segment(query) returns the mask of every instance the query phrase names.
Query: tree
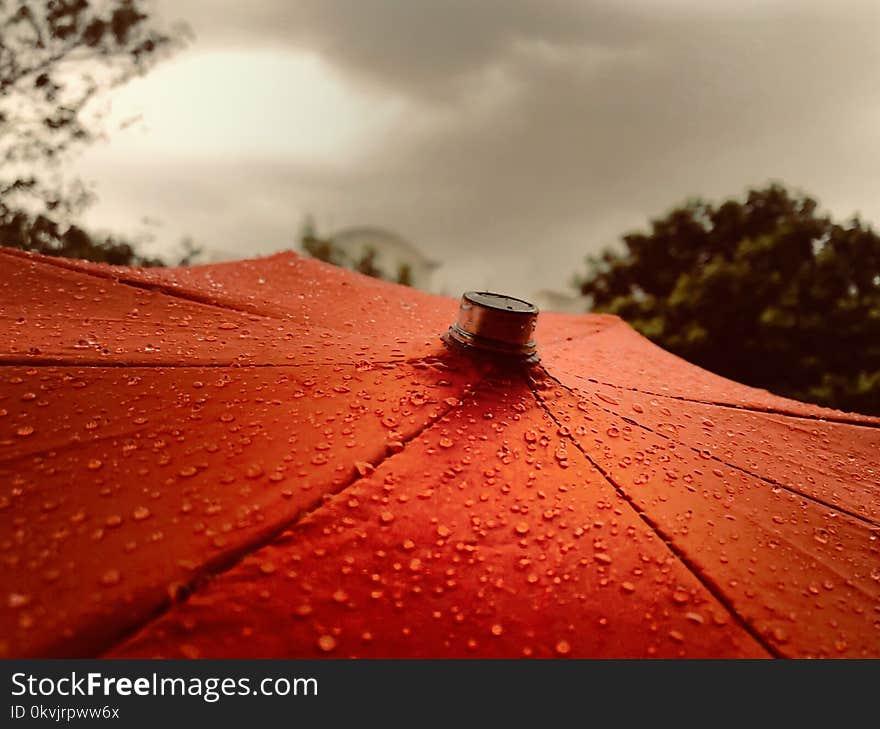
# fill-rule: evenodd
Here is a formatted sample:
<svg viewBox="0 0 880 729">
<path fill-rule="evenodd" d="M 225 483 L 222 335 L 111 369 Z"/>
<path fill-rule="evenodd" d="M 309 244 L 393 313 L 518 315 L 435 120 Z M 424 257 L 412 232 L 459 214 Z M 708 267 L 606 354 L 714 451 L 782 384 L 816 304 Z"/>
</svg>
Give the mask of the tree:
<svg viewBox="0 0 880 729">
<path fill-rule="evenodd" d="M 624 251 L 605 250 L 600 256 L 588 258 L 588 274 L 577 282 L 582 293 L 591 299 L 593 310 L 620 315 L 652 341 L 692 362 L 724 376 L 783 395 L 848 410 L 880 414 L 880 235 L 856 217 L 841 224 L 818 212 L 816 200 L 776 184 L 749 191 L 744 200 L 730 199 L 718 205 L 695 199 L 652 221 L 650 231 L 623 235 Z"/>
<path fill-rule="evenodd" d="M 60 165 L 70 151 L 96 140 L 102 130 L 94 102 L 101 92 L 146 72 L 158 59 L 183 39 L 183 29 L 164 32 L 151 23 L 144 0 L 0 0 L 0 231 L 4 245 L 55 255 L 83 257 L 93 260 L 154 265 L 162 261 L 137 255 L 133 244 L 112 236 L 94 236 L 71 222 L 90 200 L 83 184 L 62 179 Z"/>
<path fill-rule="evenodd" d="M 316 231 L 315 225 L 311 217 L 307 217 L 303 225 L 300 237 L 300 242 L 303 250 L 312 257 L 330 264 L 350 269 L 371 277 L 392 281 L 407 286 L 412 286 L 412 271 L 409 264 L 400 264 L 395 275 L 383 270 L 377 263 L 378 250 L 374 247 L 369 247 L 365 249 L 360 257 L 353 257 L 349 255 L 331 240 L 319 237 Z"/>
</svg>

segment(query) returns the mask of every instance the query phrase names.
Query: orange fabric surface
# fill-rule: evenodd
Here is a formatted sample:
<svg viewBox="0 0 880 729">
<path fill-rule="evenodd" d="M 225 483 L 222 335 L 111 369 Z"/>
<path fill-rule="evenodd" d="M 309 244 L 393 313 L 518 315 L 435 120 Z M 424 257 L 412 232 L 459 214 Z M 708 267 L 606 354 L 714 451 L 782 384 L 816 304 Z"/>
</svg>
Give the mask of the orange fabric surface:
<svg viewBox="0 0 880 729">
<path fill-rule="evenodd" d="M 291 254 L 183 269 L 129 269 L 0 251 L 0 656 L 412 656 L 417 657 L 880 656 L 880 420 L 790 401 L 707 373 L 653 346 L 613 316 L 541 314 L 537 334 L 541 363 L 527 371 L 506 370 L 446 350 L 438 337 L 456 317 L 457 301 L 381 282 Z"/>
</svg>

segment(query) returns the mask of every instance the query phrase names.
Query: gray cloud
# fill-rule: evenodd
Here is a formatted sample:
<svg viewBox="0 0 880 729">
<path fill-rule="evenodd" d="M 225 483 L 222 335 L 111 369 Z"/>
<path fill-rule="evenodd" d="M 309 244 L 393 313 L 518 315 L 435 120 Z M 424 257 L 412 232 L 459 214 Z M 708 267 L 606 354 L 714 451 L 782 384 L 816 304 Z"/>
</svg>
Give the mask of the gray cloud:
<svg viewBox="0 0 880 729">
<path fill-rule="evenodd" d="M 880 216 L 878 164 L 880 129 L 880 5 L 875 2 L 706 2 L 495 0 L 470 1 L 314 0 L 245 3 L 213 0 L 166 3 L 165 11 L 192 23 L 199 48 L 280 48 L 313 53 L 376 99 L 401 98 L 408 109 L 397 125 L 373 139 L 358 161 L 329 168 L 253 160 L 201 162 L 193 169 L 152 167 L 153 182 L 137 188 L 140 201 L 161 200 L 164 219 L 187 220 L 195 237 L 235 255 L 254 252 L 245 239 L 266 241 L 266 250 L 289 246 L 295 222 L 309 209 L 325 220 L 382 224 L 401 231 L 448 265 L 449 286 L 492 285 L 525 294 L 539 287 L 563 287 L 584 255 L 687 197 L 739 194 L 746 186 L 777 178 L 813 193 L 842 216 L 858 210 L 876 221 Z M 121 169 L 104 171 L 117 185 L 126 185 Z M 233 190 L 218 183 L 231 173 L 240 183 Z"/>
</svg>

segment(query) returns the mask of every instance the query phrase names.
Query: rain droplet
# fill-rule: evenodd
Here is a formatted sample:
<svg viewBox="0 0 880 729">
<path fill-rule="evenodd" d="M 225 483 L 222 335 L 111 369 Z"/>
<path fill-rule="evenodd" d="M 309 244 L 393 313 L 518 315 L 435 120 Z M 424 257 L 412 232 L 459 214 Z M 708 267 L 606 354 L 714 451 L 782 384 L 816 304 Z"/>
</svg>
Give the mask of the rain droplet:
<svg viewBox="0 0 880 729">
<path fill-rule="evenodd" d="M 30 601 L 30 597 L 27 595 L 19 593 L 10 593 L 8 597 L 7 603 L 10 608 L 18 608 L 27 605 Z"/>
<path fill-rule="evenodd" d="M 105 572 L 102 576 L 100 581 L 102 585 L 107 586 L 112 586 L 118 584 L 121 580 L 121 575 L 119 571 L 115 569 L 110 569 Z"/>
<path fill-rule="evenodd" d="M 355 468 L 360 476 L 364 477 L 375 471 L 375 467 L 373 465 L 365 461 L 355 461 Z"/>
<path fill-rule="evenodd" d="M 775 627 L 772 632 L 772 636 L 775 641 L 780 643 L 784 643 L 788 642 L 789 638 L 788 633 L 783 629 L 779 627 Z"/>
</svg>

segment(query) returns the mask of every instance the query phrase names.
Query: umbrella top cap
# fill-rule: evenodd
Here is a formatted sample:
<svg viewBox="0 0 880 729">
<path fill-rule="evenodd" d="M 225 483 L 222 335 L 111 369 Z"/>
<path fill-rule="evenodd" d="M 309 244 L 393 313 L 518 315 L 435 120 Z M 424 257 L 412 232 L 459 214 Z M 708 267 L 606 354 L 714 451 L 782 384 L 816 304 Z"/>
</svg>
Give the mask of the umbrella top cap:
<svg viewBox="0 0 880 729">
<path fill-rule="evenodd" d="M 506 358 L 529 362 L 537 361 L 536 344 L 533 337 L 539 311 L 536 306 L 524 300 L 498 293 L 470 291 L 462 295 L 457 320 L 442 337 L 447 344 L 473 351 L 489 352 Z"/>
<path fill-rule="evenodd" d="M 477 306 L 504 312 L 510 312 L 537 315 L 538 311 L 536 306 L 527 301 L 502 294 L 487 292 L 477 292 L 473 291 L 463 293 L 463 300 Z"/>
</svg>

